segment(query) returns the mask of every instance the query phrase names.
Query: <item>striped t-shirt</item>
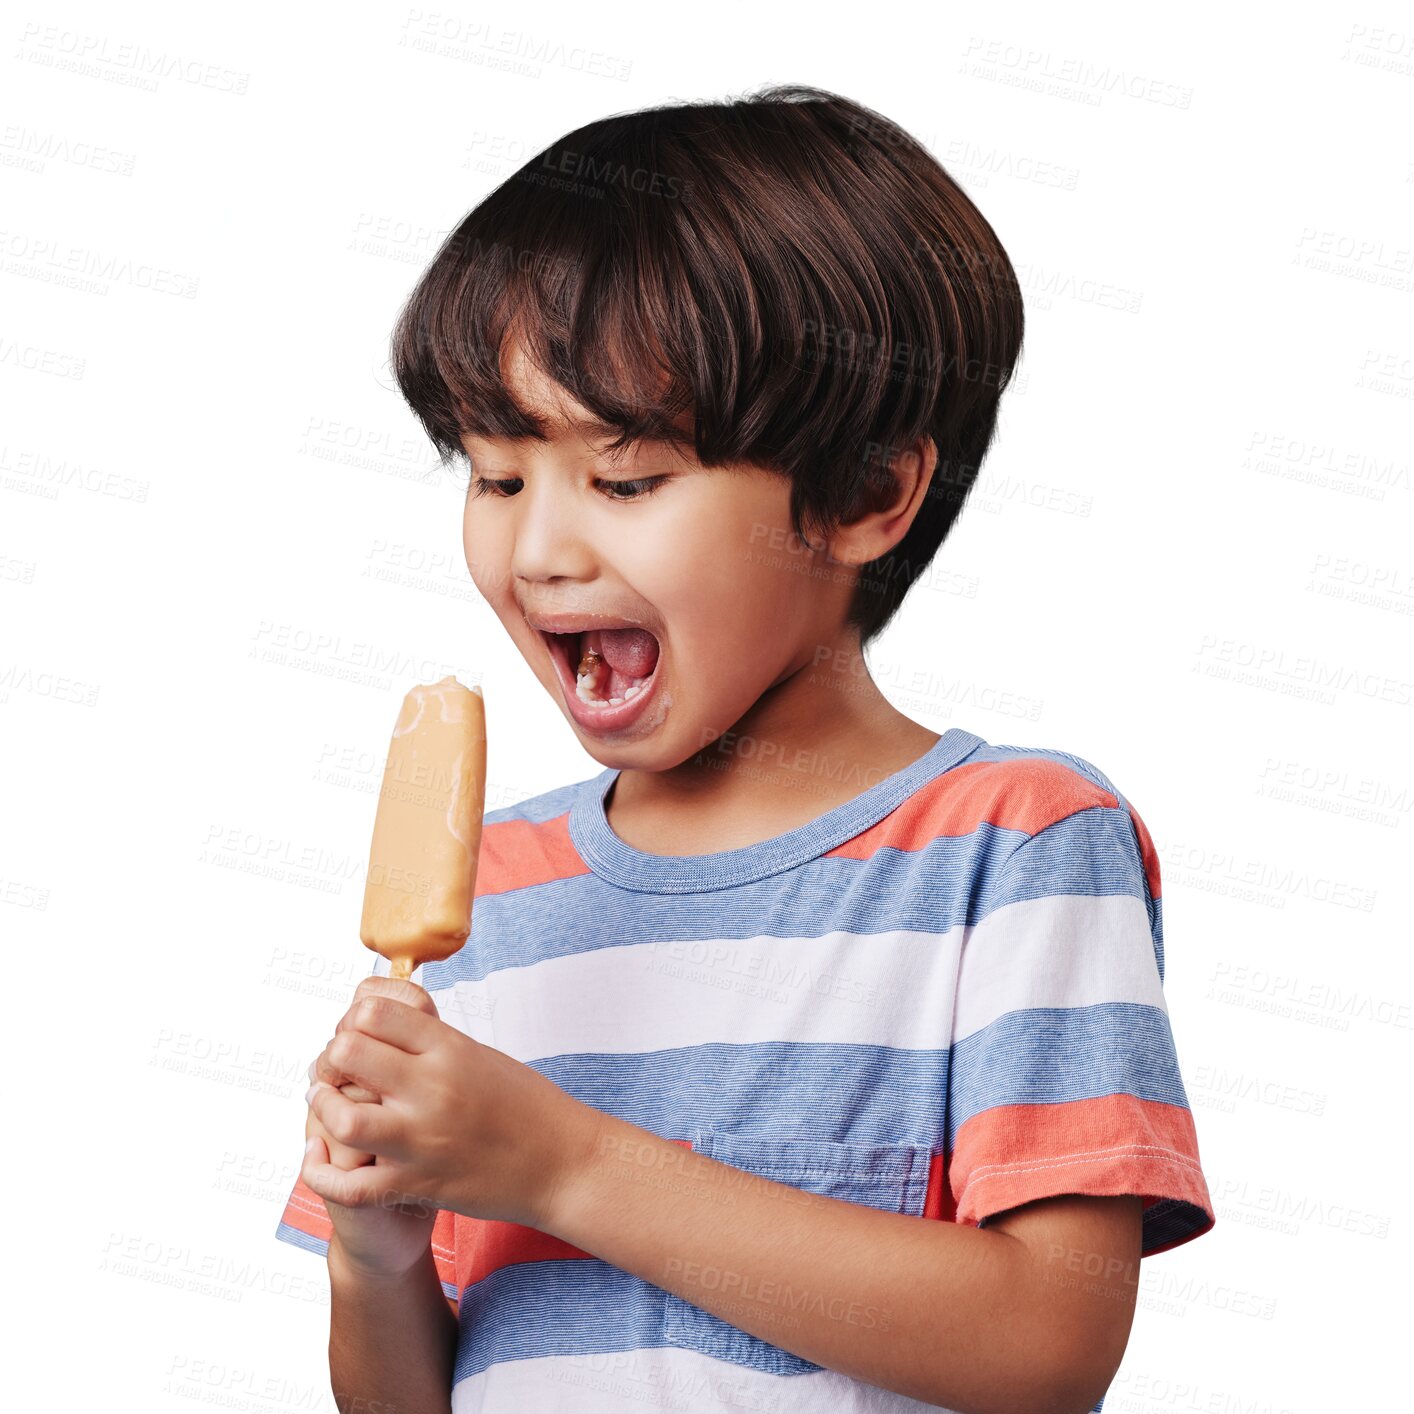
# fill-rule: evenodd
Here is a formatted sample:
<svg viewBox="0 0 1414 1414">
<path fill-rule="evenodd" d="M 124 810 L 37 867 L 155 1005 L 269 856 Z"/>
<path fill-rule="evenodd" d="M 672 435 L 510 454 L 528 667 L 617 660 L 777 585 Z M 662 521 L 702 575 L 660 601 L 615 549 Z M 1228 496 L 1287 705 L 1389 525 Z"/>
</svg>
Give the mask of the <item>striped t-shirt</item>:
<svg viewBox="0 0 1414 1414">
<path fill-rule="evenodd" d="M 1004 1209 L 1056 1194 L 1142 1195 L 1143 1255 L 1171 1250 L 1215 1224 L 1162 990 L 1164 961 L 1159 863 L 1146 826 L 1109 780 L 1086 761 L 1056 750 L 998 745 L 954 727 L 919 759 L 801 827 L 760 843 L 702 856 L 657 856 L 627 845 L 610 829 L 604 803 L 616 769 L 485 815 L 471 937 L 459 954 L 415 973 L 448 1024 L 536 1069 L 581 1101 L 738 1168 L 811 1191 L 924 1219 L 979 1225 Z M 461 1316 L 451 1405 L 456 1413 L 513 1414 L 557 1408 L 600 1414 L 615 1409 L 850 1414 L 936 1409 L 823 1368 L 737 1328 L 654 1285 L 533 1228 L 442 1212 L 433 1231 L 435 1265 Z M 321 1199 L 297 1180 L 276 1236 L 325 1255 L 331 1227 Z"/>
</svg>

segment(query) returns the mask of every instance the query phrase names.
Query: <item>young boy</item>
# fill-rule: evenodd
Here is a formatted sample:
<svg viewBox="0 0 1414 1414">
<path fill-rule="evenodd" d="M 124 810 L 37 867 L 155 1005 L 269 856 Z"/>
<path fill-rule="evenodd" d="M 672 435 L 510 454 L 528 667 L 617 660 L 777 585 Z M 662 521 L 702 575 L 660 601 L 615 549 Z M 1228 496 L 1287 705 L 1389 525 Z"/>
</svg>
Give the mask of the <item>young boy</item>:
<svg viewBox="0 0 1414 1414">
<path fill-rule="evenodd" d="M 730 103 L 666 107 L 593 122 L 545 150 L 472 210 L 413 291 L 393 341 L 398 383 L 442 456 L 469 459 L 465 552 L 475 582 L 601 772 L 485 816 L 472 937 L 457 955 L 396 983 L 381 959 L 311 1070 L 309 1148 L 277 1236 L 329 1257 L 332 1383 L 342 1408 L 530 1414 L 649 1409 L 1077 1414 L 1100 1409 L 1129 1337 L 1141 1259 L 1194 1239 L 1215 1223 L 1164 1002 L 1160 868 L 1148 830 L 1125 798 L 1092 764 L 1054 748 L 993 744 L 961 726 L 937 734 L 889 705 L 862 657 L 955 523 L 982 461 L 1022 342 L 1022 295 L 992 227 L 926 151 L 881 115 L 825 91 L 786 87 Z"/>
</svg>

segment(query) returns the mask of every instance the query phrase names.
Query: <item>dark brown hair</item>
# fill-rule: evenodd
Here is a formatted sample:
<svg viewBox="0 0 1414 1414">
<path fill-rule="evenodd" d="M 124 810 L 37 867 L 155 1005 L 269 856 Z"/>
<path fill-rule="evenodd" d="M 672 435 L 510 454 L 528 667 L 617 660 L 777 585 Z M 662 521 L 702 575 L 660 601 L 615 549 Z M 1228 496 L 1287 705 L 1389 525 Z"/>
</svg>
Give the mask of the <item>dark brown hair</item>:
<svg viewBox="0 0 1414 1414">
<path fill-rule="evenodd" d="M 575 130 L 539 153 L 480 202 L 445 241 L 400 314 L 392 342 L 393 375 L 444 462 L 466 457 L 462 434 L 541 439 L 548 429 L 512 398 L 502 378 L 503 344 L 512 335 L 536 366 L 617 435 L 611 453 L 650 437 L 690 448 L 704 466 L 744 461 L 791 478 L 795 533 L 827 529 L 868 510 L 888 484 L 888 461 L 922 435 L 934 439 L 940 456 L 928 495 L 895 551 L 863 567 L 849 616 L 866 643 L 886 625 L 957 519 L 993 437 L 999 401 L 1021 351 L 1024 309 L 1016 274 L 993 228 L 932 155 L 897 125 L 865 106 L 818 88 L 782 84 L 732 101 L 674 104 L 603 118 Z"/>
</svg>

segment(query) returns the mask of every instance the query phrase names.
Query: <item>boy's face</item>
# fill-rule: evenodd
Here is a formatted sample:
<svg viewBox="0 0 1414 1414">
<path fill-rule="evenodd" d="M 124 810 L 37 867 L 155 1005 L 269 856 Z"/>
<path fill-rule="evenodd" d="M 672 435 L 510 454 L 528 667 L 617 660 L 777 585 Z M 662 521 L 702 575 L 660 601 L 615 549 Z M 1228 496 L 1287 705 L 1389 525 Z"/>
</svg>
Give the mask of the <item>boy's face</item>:
<svg viewBox="0 0 1414 1414">
<path fill-rule="evenodd" d="M 688 451 L 668 444 L 639 446 L 613 462 L 601 451 L 611 437 L 571 425 L 591 415 L 521 358 L 510 363 L 517 400 L 555 423 L 550 442 L 465 437 L 473 472 L 464 513 L 464 549 L 473 580 L 591 755 L 605 766 L 660 771 L 678 765 L 735 725 L 775 683 L 814 661 L 819 647 L 839 639 L 853 578 L 823 555 L 805 549 L 791 533 L 789 479 L 744 464 L 706 469 Z M 594 615 L 649 630 L 659 645 L 646 686 L 617 707 L 581 703 L 574 687 L 575 656 L 584 648 L 584 639 L 550 637 L 527 619 L 558 619 L 555 628 L 574 629 Z M 609 649 L 630 671 L 610 677 L 608 663 L 599 664 L 587 691 L 605 696 L 652 661 L 652 648 L 639 634 L 637 661 L 616 645 Z"/>
</svg>

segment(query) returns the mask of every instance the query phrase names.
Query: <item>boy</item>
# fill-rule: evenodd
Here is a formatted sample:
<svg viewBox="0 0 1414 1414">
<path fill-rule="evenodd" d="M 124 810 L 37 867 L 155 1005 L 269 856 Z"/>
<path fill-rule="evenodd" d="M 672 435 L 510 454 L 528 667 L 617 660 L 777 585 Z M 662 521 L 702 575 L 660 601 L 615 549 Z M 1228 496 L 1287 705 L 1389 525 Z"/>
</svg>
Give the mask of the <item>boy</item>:
<svg viewBox="0 0 1414 1414">
<path fill-rule="evenodd" d="M 1021 294 L 991 226 L 923 148 L 877 113 L 818 89 L 776 88 L 734 103 L 665 107 L 588 124 L 531 161 L 466 217 L 411 295 L 393 340 L 398 383 L 442 455 L 470 461 L 463 541 L 473 580 L 602 772 L 485 816 L 472 938 L 454 958 L 395 983 L 380 960 L 311 1070 L 309 1149 L 277 1235 L 329 1257 L 333 1391 L 349 1407 L 529 1414 L 561 1408 L 1078 1414 L 1100 1409 L 1131 1329 L 1140 1259 L 1194 1239 L 1215 1223 L 1165 1008 L 1159 866 L 1149 832 L 1124 797 L 1089 763 L 1055 749 L 991 744 L 959 726 L 937 734 L 890 706 L 862 659 L 955 522 L 989 444 L 1023 334 Z M 330 1139 L 376 1160 L 350 1169 L 329 1162 Z"/>
</svg>

